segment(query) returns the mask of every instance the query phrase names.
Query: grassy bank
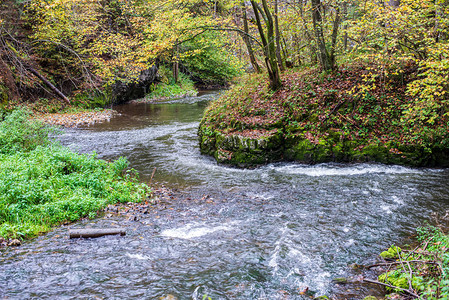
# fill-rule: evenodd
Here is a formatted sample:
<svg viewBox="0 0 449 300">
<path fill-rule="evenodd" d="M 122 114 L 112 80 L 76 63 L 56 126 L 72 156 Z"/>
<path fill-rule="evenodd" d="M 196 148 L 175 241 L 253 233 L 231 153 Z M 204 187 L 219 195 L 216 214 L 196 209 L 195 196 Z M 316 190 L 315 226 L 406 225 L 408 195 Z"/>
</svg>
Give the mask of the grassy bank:
<svg viewBox="0 0 449 300">
<path fill-rule="evenodd" d="M 434 227 L 418 228 L 418 238 L 419 245 L 412 249 L 407 250 L 394 246 L 381 253 L 381 256 L 388 261 L 383 265 L 385 271 L 378 278 L 379 282 L 385 284 L 387 292 L 392 294 L 387 295 L 387 299 L 406 299 L 415 298 L 432 300 L 443 299 L 449 299 L 449 253 L 447 252 L 449 248 L 449 236 L 443 233 L 440 229 Z"/>
<path fill-rule="evenodd" d="M 213 155 L 220 162 L 246 166 L 281 160 L 293 160 L 311 163 L 335 161 L 344 162 L 359 162 L 372 161 L 419 166 L 449 166 L 449 117 L 444 109 L 436 109 L 437 118 L 429 118 L 424 114 L 418 119 L 408 119 L 407 112 L 415 101 L 406 92 L 406 84 L 416 79 L 416 69 L 411 65 L 404 66 L 400 69 L 383 71 L 361 65 L 352 65 L 331 73 L 322 73 L 316 69 L 307 69 L 286 73 L 282 77 L 283 87 L 275 92 L 270 91 L 263 75 L 253 75 L 241 81 L 241 83 L 208 107 L 201 122 L 199 131 L 201 152 Z M 389 74 L 381 76 L 377 74 Z"/>
<path fill-rule="evenodd" d="M 36 121 L 29 121 L 29 113 L 22 110 L 16 110 L 4 118 L 0 125 L 0 236 L 6 238 L 30 238 L 47 231 L 61 223 L 74 221 L 84 217 L 95 217 L 98 211 L 104 208 L 108 204 L 120 202 L 140 201 L 149 195 L 149 187 L 138 182 L 137 174 L 128 170 L 128 162 L 123 157 L 112 163 L 94 158 L 96 155 L 81 155 L 74 152 L 49 140 L 48 134 L 53 130 Z"/>
<path fill-rule="evenodd" d="M 158 70 L 161 77 L 161 82 L 154 84 L 151 89 L 150 93 L 146 95 L 144 99 L 133 101 L 136 102 L 147 101 L 162 100 L 174 98 L 178 98 L 188 96 L 195 96 L 197 93 L 194 83 L 188 76 L 182 73 L 179 74 L 179 77 L 176 83 L 172 75 L 166 67 L 162 67 Z"/>
</svg>

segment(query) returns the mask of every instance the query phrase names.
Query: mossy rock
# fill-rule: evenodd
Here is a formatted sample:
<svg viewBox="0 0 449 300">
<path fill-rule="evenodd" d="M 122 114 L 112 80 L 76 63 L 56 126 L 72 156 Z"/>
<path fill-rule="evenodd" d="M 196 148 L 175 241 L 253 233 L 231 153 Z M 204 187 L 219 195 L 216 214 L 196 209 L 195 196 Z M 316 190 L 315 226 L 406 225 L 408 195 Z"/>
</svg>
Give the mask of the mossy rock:
<svg viewBox="0 0 449 300">
<path fill-rule="evenodd" d="M 345 284 L 348 283 L 348 279 L 344 277 L 338 277 L 331 280 L 335 283 L 341 284 Z"/>
<path fill-rule="evenodd" d="M 383 251 L 380 255 L 381 257 L 385 259 L 389 259 L 398 258 L 398 253 L 401 253 L 402 249 L 399 247 L 395 246 L 391 246 L 387 251 Z"/>
<path fill-rule="evenodd" d="M 244 167 L 265 164 L 269 162 L 281 160 L 282 159 L 283 149 L 282 135 L 276 132 L 265 135 L 267 136 L 253 137 L 248 137 L 241 135 L 238 133 L 226 134 L 219 131 L 214 131 L 212 134 L 203 128 L 200 128 L 200 148 L 202 153 L 205 154 L 213 155 L 218 163 L 226 163 Z"/>
<path fill-rule="evenodd" d="M 256 152 L 262 152 L 280 148 L 282 143 L 282 139 L 281 135 L 275 134 L 269 134 L 269 135 L 256 138 L 248 137 L 243 136 L 238 133 L 229 134 L 225 134 L 217 131 L 215 135 L 215 145 L 217 149 L 220 148 L 232 151 L 247 151 L 252 153 Z"/>
</svg>

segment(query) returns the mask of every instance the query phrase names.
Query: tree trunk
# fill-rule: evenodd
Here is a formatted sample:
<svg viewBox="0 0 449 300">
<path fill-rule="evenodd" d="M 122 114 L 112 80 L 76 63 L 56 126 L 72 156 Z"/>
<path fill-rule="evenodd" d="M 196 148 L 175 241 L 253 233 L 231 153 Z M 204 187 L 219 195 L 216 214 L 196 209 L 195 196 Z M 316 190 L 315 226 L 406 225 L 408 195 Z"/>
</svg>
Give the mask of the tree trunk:
<svg viewBox="0 0 449 300">
<path fill-rule="evenodd" d="M 329 55 L 325 43 L 323 30 L 322 25 L 321 8 L 322 8 L 320 0 L 311 0 L 312 4 L 312 19 L 316 42 L 318 50 L 318 57 L 323 70 L 328 71 L 333 69 Z"/>
<path fill-rule="evenodd" d="M 340 22 L 340 12 L 338 7 L 336 8 L 336 12 L 331 39 L 331 46 L 329 50 L 326 46 L 323 30 L 323 25 L 321 13 L 322 6 L 320 0 L 312 0 L 312 18 L 315 35 L 318 51 L 318 55 L 320 63 L 324 71 L 330 71 L 335 69 L 335 48 L 338 34 L 338 30 Z"/>
<path fill-rule="evenodd" d="M 243 14 L 243 20 L 244 30 L 245 34 L 242 34 L 242 37 L 246 45 L 251 64 L 256 72 L 256 73 L 260 73 L 261 69 L 255 57 L 254 51 L 252 47 L 251 42 L 248 35 L 249 33 L 249 29 L 247 17 L 245 1 L 241 3 Z"/>
<path fill-rule="evenodd" d="M 282 71 L 284 70 L 284 66 L 283 61 L 281 55 L 280 35 L 278 17 L 278 0 L 275 0 L 275 13 L 274 18 L 275 24 L 276 44 L 276 56 L 280 70 Z"/>
<path fill-rule="evenodd" d="M 304 4 L 301 0 L 299 3 L 300 9 L 300 14 L 303 21 L 304 30 L 304 34 L 306 38 L 307 42 L 307 46 L 309 49 L 310 58 L 310 62 L 313 64 L 317 64 L 318 61 L 317 56 L 317 51 L 312 34 L 308 27 L 306 19 L 304 15 Z M 298 46 L 298 50 L 299 52 L 299 48 Z"/>
<path fill-rule="evenodd" d="M 175 60 L 173 63 L 173 73 L 174 83 L 178 83 L 179 75 L 179 54 L 178 50 L 179 48 L 178 41 L 175 42 L 177 43 L 174 50 L 175 51 L 175 55 L 174 56 Z"/>
<path fill-rule="evenodd" d="M 348 50 L 347 49 L 348 43 L 348 33 L 346 32 L 347 28 L 347 26 L 345 23 L 343 30 L 344 28 L 344 35 L 343 39 L 344 51 Z M 344 20 L 347 20 L 347 7 L 348 3 L 346 2 L 344 2 L 343 5 L 343 16 Z"/>
<path fill-rule="evenodd" d="M 54 92 L 63 100 L 67 103 L 70 104 L 70 100 L 57 88 L 48 80 L 43 76 L 36 70 L 32 67 L 28 65 L 26 67 L 27 71 L 28 70 L 37 77 L 41 80 Z"/>
<path fill-rule="evenodd" d="M 260 18 L 259 11 L 260 9 L 255 1 L 251 0 L 254 11 L 259 33 L 261 37 L 262 43 L 264 48 L 265 60 L 269 77 L 270 83 L 270 89 L 275 90 L 279 89 L 282 85 L 280 77 L 280 72 L 276 56 L 275 46 L 274 25 L 273 19 L 266 0 L 262 0 L 263 7 L 263 11 L 265 14 L 265 18 L 264 18 L 267 29 L 267 35 L 265 36 L 264 30 Z"/>
</svg>

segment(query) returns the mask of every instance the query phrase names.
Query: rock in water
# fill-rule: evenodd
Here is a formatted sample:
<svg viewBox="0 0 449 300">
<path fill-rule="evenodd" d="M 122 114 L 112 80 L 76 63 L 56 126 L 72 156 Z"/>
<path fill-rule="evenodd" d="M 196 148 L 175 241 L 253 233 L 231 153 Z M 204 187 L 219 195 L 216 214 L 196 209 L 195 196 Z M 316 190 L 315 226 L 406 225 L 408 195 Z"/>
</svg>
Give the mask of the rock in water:
<svg viewBox="0 0 449 300">
<path fill-rule="evenodd" d="M 11 240 L 8 244 L 8 246 L 19 246 L 21 245 L 21 241 L 17 239 L 15 239 Z"/>
</svg>

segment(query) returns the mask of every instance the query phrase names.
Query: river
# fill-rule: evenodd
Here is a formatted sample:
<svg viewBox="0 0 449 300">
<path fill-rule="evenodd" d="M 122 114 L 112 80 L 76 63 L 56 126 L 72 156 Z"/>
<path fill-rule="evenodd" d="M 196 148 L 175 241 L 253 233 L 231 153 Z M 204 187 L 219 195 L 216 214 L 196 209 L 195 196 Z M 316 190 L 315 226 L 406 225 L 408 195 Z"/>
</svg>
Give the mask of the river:
<svg viewBox="0 0 449 300">
<path fill-rule="evenodd" d="M 178 191 L 176 197 L 160 201 L 151 212 L 133 221 L 118 216 L 78 222 L 69 227 L 90 227 L 123 226 L 127 228 L 127 235 L 92 239 L 67 240 L 67 227 L 58 228 L 46 235 L 25 243 L 20 247 L 0 250 L 0 299 L 160 299 L 202 299 L 206 294 L 213 299 L 308 299 L 312 296 L 328 295 L 338 299 L 342 288 L 332 282 L 333 278 L 354 275 L 349 265 L 372 262 L 377 254 L 394 243 L 404 243 L 417 227 L 432 221 L 431 214 L 449 210 L 449 171 L 439 169 L 421 169 L 375 164 L 331 164 L 307 165 L 295 163 L 276 163 L 253 169 L 240 169 L 218 165 L 212 158 L 201 155 L 198 147 L 197 128 L 204 109 L 217 93 L 205 93 L 200 96 L 155 104 L 127 104 L 114 108 L 120 113 L 109 122 L 78 129 L 67 129 L 60 138 L 62 143 L 82 153 L 96 152 L 99 158 L 109 160 L 126 155 L 131 166 L 139 171 L 143 180 L 148 182 L 155 167 L 153 182 Z M 367 287 L 345 293 L 347 299 L 360 299 L 365 293 L 376 292 Z"/>
</svg>

